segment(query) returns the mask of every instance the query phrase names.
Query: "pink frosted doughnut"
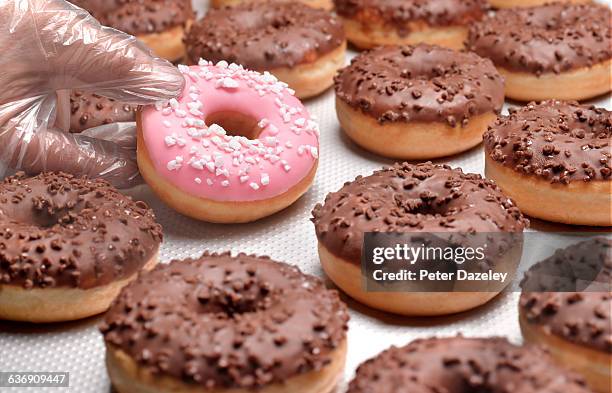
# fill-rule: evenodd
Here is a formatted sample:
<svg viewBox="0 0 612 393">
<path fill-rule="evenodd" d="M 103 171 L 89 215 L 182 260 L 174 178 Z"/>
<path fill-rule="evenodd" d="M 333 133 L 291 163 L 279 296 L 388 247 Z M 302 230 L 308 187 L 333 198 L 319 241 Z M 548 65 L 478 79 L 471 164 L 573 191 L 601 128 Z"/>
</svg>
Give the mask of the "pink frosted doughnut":
<svg viewBox="0 0 612 393">
<path fill-rule="evenodd" d="M 180 97 L 158 105 L 144 108 L 138 115 L 138 162 L 143 176 L 159 197 L 176 210 L 184 214 L 201 220 L 217 222 L 246 222 L 270 215 L 290 205 L 308 189 L 314 178 L 318 161 L 319 131 L 317 123 L 311 119 L 309 113 L 287 85 L 268 73 L 261 74 L 221 60 L 217 65 L 201 60 L 198 66 L 179 66 L 179 70 L 185 75 L 185 87 Z"/>
</svg>

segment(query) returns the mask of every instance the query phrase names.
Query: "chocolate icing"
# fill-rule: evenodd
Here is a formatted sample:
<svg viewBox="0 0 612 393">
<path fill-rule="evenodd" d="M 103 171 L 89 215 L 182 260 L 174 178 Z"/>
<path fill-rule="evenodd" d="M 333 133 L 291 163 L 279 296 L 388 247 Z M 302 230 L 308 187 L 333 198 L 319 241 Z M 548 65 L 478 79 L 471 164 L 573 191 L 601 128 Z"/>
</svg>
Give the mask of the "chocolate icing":
<svg viewBox="0 0 612 393">
<path fill-rule="evenodd" d="M 134 35 L 157 33 L 165 31 L 176 26 L 183 26 L 189 21 L 195 19 L 190 0 L 70 0 L 70 2 L 88 11 L 102 24 L 125 32 Z"/>
<path fill-rule="evenodd" d="M 131 122 L 135 121 L 135 113 L 138 106 L 119 103 L 113 99 L 103 97 L 95 93 L 89 93 L 77 90 L 70 93 L 70 99 L 71 111 L 70 132 L 79 133 L 89 128 L 117 122 Z"/>
<path fill-rule="evenodd" d="M 612 354 L 612 294 L 610 287 L 612 280 L 612 239 L 596 238 L 567 247 L 530 268 L 521 284 L 523 291 L 520 298 L 520 307 L 521 313 L 529 323 L 544 327 L 547 332 L 574 343 Z M 581 281 L 589 282 L 588 286 L 579 292 L 560 292 L 560 283 L 552 278 L 564 275 L 573 279 L 575 287 L 581 285 Z M 589 268 L 597 270 L 595 282 L 589 281 Z M 564 287 L 568 284 L 562 283 Z"/>
<path fill-rule="evenodd" d="M 611 165 L 612 112 L 604 109 L 580 105 L 575 102 L 564 102 L 550 100 L 539 104 L 531 103 L 524 107 L 511 110 L 509 115 L 500 117 L 483 136 L 485 151 L 491 159 L 520 173 L 549 180 L 553 183 L 567 184 L 575 180 L 589 181 L 596 180 L 609 180 L 612 172 Z"/>
<path fill-rule="evenodd" d="M 513 345 L 503 338 L 486 338 L 473 339 L 457 337 L 453 338 L 433 338 L 416 340 L 401 348 L 392 347 L 359 366 L 356 376 L 351 382 L 347 393 L 395 393 L 400 392 L 423 393 L 461 393 L 472 392 L 505 393 L 515 392 L 526 393 L 587 393 L 591 392 L 580 377 L 558 366 L 547 353 L 536 347 L 521 347 Z"/>
<path fill-rule="evenodd" d="M 248 3 L 209 11 L 203 19 L 194 24 L 185 39 L 188 58 L 194 65 L 201 58 L 215 62 L 223 60 L 240 64 L 250 69 L 261 71 L 284 67 L 291 67 L 301 64 L 310 63 L 340 47 L 345 41 L 344 29 L 341 23 L 332 13 L 319 9 L 315 9 L 301 3 L 279 3 Z"/>
<path fill-rule="evenodd" d="M 512 71 L 540 74 L 553 72 L 557 73 L 592 65 L 608 60 L 612 57 L 611 35 L 612 29 L 610 22 L 612 16 L 610 10 L 606 5 L 590 4 L 563 4 L 559 3 L 530 8 L 503 9 L 471 26 L 467 44 L 468 49 L 493 60 L 496 65 Z"/>
<path fill-rule="evenodd" d="M 482 0 L 334 0 L 337 13 L 343 17 L 357 20 L 366 28 L 375 25 L 393 25 L 400 35 L 408 35 L 411 31 L 410 23 L 425 23 L 430 26 L 441 26 L 466 25 L 482 18 L 486 8 L 486 1 Z"/>
<path fill-rule="evenodd" d="M 416 164 L 402 163 L 378 171 L 367 177 L 358 177 L 352 182 L 348 182 L 337 192 L 328 194 L 323 205 L 317 204 L 312 213 L 318 240 L 333 254 L 353 263 L 360 263 L 364 232 L 500 232 L 522 232 L 528 223 L 513 202 L 492 182 L 476 174 L 465 174 L 459 169 L 453 169 L 446 165 L 435 165 L 430 163 Z"/>
<path fill-rule="evenodd" d="M 155 374 L 170 376 L 207 388 L 256 388 L 283 381 L 294 376 L 322 368 L 330 362 L 332 352 L 340 346 L 346 337 L 348 314 L 336 291 L 327 290 L 320 279 L 301 273 L 297 267 L 274 261 L 268 258 L 242 254 L 233 257 L 229 254 L 205 254 L 201 257 L 157 266 L 153 271 L 143 274 L 123 290 L 108 312 L 101 330 L 107 343 L 126 352 L 141 366 Z"/>
<path fill-rule="evenodd" d="M 28 179 L 21 173 L 4 180 L 0 185 L 0 285 L 20 285 L 27 289 L 34 287 L 75 287 L 86 289 L 107 284 L 134 274 L 155 255 L 162 239 L 161 226 L 155 222 L 154 215 L 144 202 L 135 202 L 130 198 L 120 193 L 103 180 L 92 180 L 61 173 L 44 173 Z"/>
<path fill-rule="evenodd" d="M 381 123 L 398 121 L 447 122 L 452 128 L 458 124 L 466 125 L 470 117 L 490 112 L 499 113 L 504 101 L 504 88 L 503 81 L 490 60 L 481 58 L 472 53 L 465 53 L 426 44 L 420 44 L 416 46 L 392 47 L 382 47 L 361 54 L 352 60 L 351 65 L 340 71 L 335 80 L 336 97 L 349 105 L 375 118 Z"/>
</svg>

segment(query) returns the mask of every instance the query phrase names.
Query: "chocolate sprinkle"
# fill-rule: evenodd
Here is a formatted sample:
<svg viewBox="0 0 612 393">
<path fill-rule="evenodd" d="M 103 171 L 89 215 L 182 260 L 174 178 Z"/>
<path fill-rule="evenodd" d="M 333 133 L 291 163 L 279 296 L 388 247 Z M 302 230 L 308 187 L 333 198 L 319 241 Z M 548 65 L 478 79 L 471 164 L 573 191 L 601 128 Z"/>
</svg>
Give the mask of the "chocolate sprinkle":
<svg viewBox="0 0 612 393">
<path fill-rule="evenodd" d="M 231 7 L 210 10 L 203 19 L 195 23 L 185 38 L 188 58 L 195 65 L 200 58 L 215 62 L 224 60 L 242 65 L 246 68 L 258 71 L 263 71 L 283 67 L 291 67 L 314 62 L 320 57 L 340 47 L 346 41 L 342 23 L 332 13 L 319 9 L 315 9 L 301 3 L 279 3 L 246 3 Z"/>
<path fill-rule="evenodd" d="M 71 113 L 70 128 L 70 132 L 75 133 L 79 133 L 89 128 L 117 122 L 131 122 L 135 121 L 135 113 L 138 106 L 119 103 L 113 99 L 103 97 L 95 93 L 90 93 L 77 90 L 70 93 L 70 99 Z"/>
<path fill-rule="evenodd" d="M 135 35 L 159 33 L 177 26 L 185 26 L 187 22 L 194 19 L 194 13 L 192 9 L 190 0 L 70 0 L 70 2 L 90 12 L 101 24 Z"/>
<path fill-rule="evenodd" d="M 239 388 L 254 389 L 283 381 L 294 376 L 323 368 L 331 361 L 331 355 L 346 339 L 348 314 L 336 291 L 327 290 L 320 279 L 301 273 L 297 267 L 274 261 L 268 258 L 242 254 L 232 257 L 230 253 L 214 254 L 205 253 L 202 257 L 158 265 L 153 271 L 143 274 L 123 290 L 108 312 L 101 330 L 107 343 L 129 354 L 138 364 L 156 375 L 163 374 L 209 389 Z"/>
<path fill-rule="evenodd" d="M 608 6 L 594 3 L 576 5 L 559 3 L 530 8 L 503 9 L 471 26 L 467 44 L 468 49 L 484 57 L 491 58 L 496 65 L 512 71 L 533 73 L 537 75 L 544 73 L 557 73 L 597 64 L 612 58 L 612 28 L 610 22 L 612 15 Z"/>
<path fill-rule="evenodd" d="M 27 289 L 35 287 L 75 287 L 86 289 L 107 284 L 116 280 L 128 277 L 140 270 L 156 253 L 162 238 L 161 226 L 155 222 L 154 215 L 144 202 L 135 202 L 130 198 L 120 193 L 103 180 L 92 180 L 61 173 L 44 173 L 28 179 L 21 173 L 4 180 L 0 185 L 0 285 L 19 285 Z"/>
<path fill-rule="evenodd" d="M 395 393 L 399 392 L 446 393 L 485 392 L 498 393 L 587 393 L 591 392 L 583 380 L 575 374 L 558 366 L 547 353 L 535 346 L 521 347 L 513 345 L 504 338 L 464 338 L 459 336 L 452 338 L 433 338 L 416 340 L 401 348 L 392 347 L 359 366 L 355 377 L 351 382 L 347 393 Z"/>
<path fill-rule="evenodd" d="M 466 25 L 482 18 L 485 12 L 487 3 L 483 0 L 334 0 L 337 13 L 341 16 L 350 19 L 355 19 L 367 28 L 373 25 L 383 25 L 392 24 L 397 30 L 400 36 L 408 35 L 411 31 L 411 24 L 418 26 L 420 22 L 432 26 L 443 26 Z"/>
<path fill-rule="evenodd" d="M 529 323 L 544 327 L 548 333 L 581 345 L 612 354 L 612 293 L 610 289 L 612 282 L 612 239 L 597 238 L 573 245 L 561 250 L 530 268 L 521 284 L 523 291 L 520 298 L 521 313 Z M 584 290 L 577 292 L 560 292 L 559 282 L 553 278 L 561 276 L 573 277 L 576 286 L 585 281 L 594 288 L 576 288 Z M 597 270 L 597 274 L 593 283 L 593 273 L 588 270 Z"/>
<path fill-rule="evenodd" d="M 392 47 L 381 47 L 361 54 L 352 60 L 351 65 L 341 71 L 334 80 L 337 97 L 352 107 L 377 119 L 380 123 L 417 121 L 428 122 L 434 121 L 444 122 L 453 127 L 459 124 L 466 124 L 469 118 L 489 112 L 500 113 L 504 100 L 504 88 L 503 81 L 490 60 L 481 58 L 473 53 L 465 53 L 426 44 L 421 44 L 414 46 Z"/>
<path fill-rule="evenodd" d="M 552 183 L 568 184 L 573 181 L 609 180 L 612 172 L 611 165 L 612 112 L 601 108 L 580 105 L 575 102 L 564 102 L 551 100 L 537 104 L 532 102 L 523 108 L 511 110 L 509 116 L 501 116 L 484 134 L 485 153 L 495 161 L 525 175 L 534 176 L 548 180 Z"/>
<path fill-rule="evenodd" d="M 484 232 L 522 232 L 528 223 L 513 202 L 492 182 L 476 174 L 465 174 L 459 169 L 453 169 L 446 165 L 435 165 L 430 163 L 416 164 L 402 163 L 378 171 L 367 177 L 358 176 L 353 182 L 348 182 L 337 192 L 328 194 L 323 205 L 317 204 L 312 213 L 318 240 L 333 254 L 350 262 L 360 263 L 361 252 L 364 232 L 461 232 L 465 233 Z"/>
</svg>

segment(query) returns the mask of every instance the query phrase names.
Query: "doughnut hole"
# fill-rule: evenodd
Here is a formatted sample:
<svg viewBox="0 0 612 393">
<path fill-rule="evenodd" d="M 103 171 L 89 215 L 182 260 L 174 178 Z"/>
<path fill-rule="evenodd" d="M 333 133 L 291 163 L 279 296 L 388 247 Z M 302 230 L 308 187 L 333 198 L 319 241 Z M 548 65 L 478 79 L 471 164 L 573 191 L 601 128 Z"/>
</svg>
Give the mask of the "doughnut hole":
<svg viewBox="0 0 612 393">
<path fill-rule="evenodd" d="M 205 123 L 209 126 L 213 124 L 217 124 L 225 129 L 228 135 L 245 137 L 251 140 L 257 139 L 263 130 L 258 124 L 258 120 L 251 116 L 235 111 L 220 111 L 211 114 L 205 119 Z"/>
</svg>

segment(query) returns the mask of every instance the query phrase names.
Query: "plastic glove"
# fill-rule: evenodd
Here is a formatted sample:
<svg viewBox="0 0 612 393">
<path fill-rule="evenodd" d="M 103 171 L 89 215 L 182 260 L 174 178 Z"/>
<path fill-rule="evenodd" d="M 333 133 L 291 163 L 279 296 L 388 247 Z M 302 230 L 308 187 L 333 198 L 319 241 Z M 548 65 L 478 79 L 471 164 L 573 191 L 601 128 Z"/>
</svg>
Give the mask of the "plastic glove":
<svg viewBox="0 0 612 393">
<path fill-rule="evenodd" d="M 8 169 L 20 169 L 32 174 L 44 171 L 57 171 L 101 177 L 122 188 L 137 184 L 140 178 L 135 160 L 134 128 L 117 127 L 79 134 L 66 133 L 69 122 L 70 110 L 68 92 L 73 89 L 89 90 L 131 104 L 150 104 L 158 100 L 166 100 L 179 95 L 185 81 L 174 66 L 164 60 L 153 57 L 149 49 L 133 37 L 107 27 L 103 27 L 85 11 L 62 0 L 0 0 L 0 176 Z"/>
</svg>

